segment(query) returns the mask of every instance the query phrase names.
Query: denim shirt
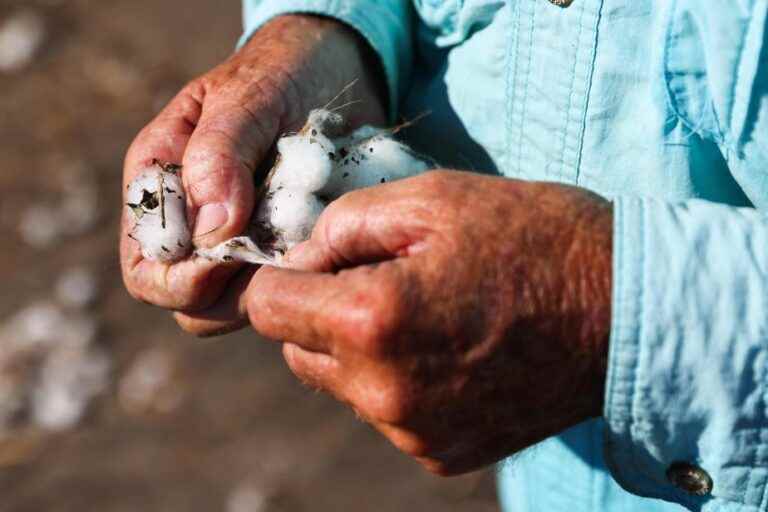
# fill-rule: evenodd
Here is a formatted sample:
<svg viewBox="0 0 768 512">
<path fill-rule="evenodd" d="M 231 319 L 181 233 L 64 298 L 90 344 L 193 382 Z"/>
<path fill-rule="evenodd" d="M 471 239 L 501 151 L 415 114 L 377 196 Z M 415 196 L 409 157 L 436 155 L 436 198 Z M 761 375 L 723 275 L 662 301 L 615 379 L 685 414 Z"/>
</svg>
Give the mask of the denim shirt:
<svg viewBox="0 0 768 512">
<path fill-rule="evenodd" d="M 768 0 L 574 0 L 567 7 L 543 0 L 244 0 L 246 40 L 261 24 L 280 13 L 303 12 L 332 16 L 354 27 L 378 53 L 387 76 L 392 115 L 410 117 L 427 110 L 433 112 L 410 131 L 410 142 L 446 166 L 525 179 L 562 182 L 589 188 L 613 200 L 615 214 L 612 330 L 603 418 L 581 424 L 499 464 L 499 495 L 505 511 L 768 511 L 768 206 Z M 700 497 L 674 485 L 667 475 L 676 462 L 686 462 L 708 473 L 713 484 L 711 492 Z"/>
</svg>

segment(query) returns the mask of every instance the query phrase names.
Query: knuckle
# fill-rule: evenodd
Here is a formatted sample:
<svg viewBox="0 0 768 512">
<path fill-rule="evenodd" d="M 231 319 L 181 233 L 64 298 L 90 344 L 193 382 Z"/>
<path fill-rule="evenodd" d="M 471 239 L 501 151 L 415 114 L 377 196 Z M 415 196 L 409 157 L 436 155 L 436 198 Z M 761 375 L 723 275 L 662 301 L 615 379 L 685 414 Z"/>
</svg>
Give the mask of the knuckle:
<svg viewBox="0 0 768 512">
<path fill-rule="evenodd" d="M 400 425 L 408 423 L 414 416 L 417 406 L 416 402 L 413 398 L 411 393 L 399 383 L 395 382 L 385 386 L 377 386 L 375 391 L 370 392 L 366 406 L 366 414 L 377 421 L 383 422 L 392 425 Z M 414 447 L 418 444 L 414 442 Z"/>
<path fill-rule="evenodd" d="M 424 186 L 431 188 L 444 188 L 448 183 L 453 173 L 446 170 L 438 169 L 436 170 L 431 170 L 419 175 L 418 179 L 421 181 Z"/>
<path fill-rule="evenodd" d="M 175 309 L 189 312 L 202 310 L 210 305 L 213 301 L 214 291 L 209 285 L 210 281 L 205 273 L 192 273 L 183 281 L 179 281 L 172 279 L 169 281 L 166 288 L 169 296 L 176 299 Z"/>
<path fill-rule="evenodd" d="M 426 194 L 426 196 L 434 200 L 444 200 L 452 195 L 456 193 L 456 172 L 445 170 L 431 170 L 416 177 L 417 182 L 420 190 Z M 463 192 L 459 189 L 459 193 Z"/>
<path fill-rule="evenodd" d="M 264 308 L 263 307 L 263 300 L 257 295 L 248 299 L 247 304 L 247 317 L 249 322 L 254 329 L 258 331 L 260 330 L 260 326 L 262 322 Z"/>
<path fill-rule="evenodd" d="M 199 77 L 188 82 L 179 92 L 176 97 L 176 99 L 184 101 L 191 101 L 200 104 L 205 96 L 206 87 L 205 86 L 204 77 Z"/>
<path fill-rule="evenodd" d="M 430 443 L 421 436 L 410 432 L 406 432 L 388 436 L 390 440 L 396 448 L 408 456 L 416 458 L 425 458 L 430 456 L 433 451 Z"/>
<path fill-rule="evenodd" d="M 341 222 L 344 217 L 354 210 L 356 191 L 347 193 L 331 202 L 323 211 L 314 228 L 312 235 L 314 239 L 324 242 L 331 247 L 338 247 L 345 236 L 347 231 L 345 223 Z"/>
<path fill-rule="evenodd" d="M 353 299 L 354 305 L 345 313 L 346 323 L 346 337 L 361 353 L 374 358 L 383 358 L 391 354 L 395 347 L 395 343 L 398 337 L 402 321 L 398 306 L 400 302 L 396 294 L 385 287 L 375 290 L 363 290 L 355 294 Z"/>
<path fill-rule="evenodd" d="M 257 331 L 262 332 L 269 317 L 268 302 L 268 298 L 271 294 L 270 292 L 269 281 L 262 278 L 258 280 L 258 284 L 255 279 L 248 288 L 246 302 L 247 318 L 252 327 Z M 262 276 L 266 269 L 261 269 Z"/>
<path fill-rule="evenodd" d="M 299 357 L 297 347 L 289 343 L 285 343 L 287 344 L 283 344 L 282 351 L 283 357 L 290 371 L 297 377 L 301 378 L 303 373 L 302 368 Z"/>
</svg>

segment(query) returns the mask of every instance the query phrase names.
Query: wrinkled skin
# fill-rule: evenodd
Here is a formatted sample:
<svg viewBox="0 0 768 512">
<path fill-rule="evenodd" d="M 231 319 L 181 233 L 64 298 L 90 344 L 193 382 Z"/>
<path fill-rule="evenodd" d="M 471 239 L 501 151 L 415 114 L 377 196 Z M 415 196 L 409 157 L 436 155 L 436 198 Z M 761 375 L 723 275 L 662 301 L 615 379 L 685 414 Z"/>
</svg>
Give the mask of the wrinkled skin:
<svg viewBox="0 0 768 512">
<path fill-rule="evenodd" d="M 132 222 L 124 217 L 121 252 L 124 280 L 133 297 L 173 310 L 180 327 L 200 336 L 224 333 L 251 323 L 261 335 L 284 342 L 284 356 L 291 370 L 308 385 L 328 392 L 349 405 L 396 446 L 435 473 L 450 475 L 477 469 L 591 417 L 601 415 L 610 314 L 612 211 L 609 202 L 581 189 L 553 184 L 531 183 L 453 171 L 442 171 L 347 194 L 325 210 L 310 240 L 287 255 L 292 269 L 256 268 L 191 259 L 170 266 L 142 260 L 137 244 L 126 236 Z M 310 109 L 322 106 L 354 79 L 361 81 L 338 101 L 363 100 L 345 112 L 355 124 L 385 122 L 379 82 L 368 70 L 377 68 L 354 33 L 334 22 L 302 15 L 278 18 L 258 32 L 248 45 L 225 63 L 187 86 L 138 136 L 126 157 L 125 184 L 153 158 L 182 163 L 197 245 L 209 247 L 241 233 L 254 207 L 253 175 L 278 135 L 299 127 Z"/>
<path fill-rule="evenodd" d="M 252 325 L 263 335 L 284 341 L 284 356 L 295 374 L 309 385 L 327 391 L 349 405 L 402 450 L 436 473 L 450 475 L 477 469 L 601 413 L 610 312 L 612 211 L 608 202 L 579 188 L 524 182 L 457 172 L 432 172 L 422 176 L 348 194 L 330 206 L 321 217 L 310 240 L 288 253 L 292 270 L 261 268 L 252 279 L 246 299 Z"/>
<path fill-rule="evenodd" d="M 183 178 L 188 197 L 188 211 L 197 246 L 210 247 L 242 233 L 249 221 L 254 204 L 254 176 L 265 171 L 258 166 L 280 135 L 301 127 L 311 109 L 324 106 L 355 80 L 355 85 L 332 104 L 339 106 L 353 100 L 359 102 L 343 110 L 352 126 L 363 124 L 384 124 L 385 118 L 379 83 L 369 70 L 378 68 L 367 48 L 353 31 L 334 21 L 308 16 L 284 16 L 272 21 L 256 34 L 249 43 L 224 63 L 187 85 L 154 120 L 139 133 L 126 155 L 123 180 L 124 188 L 140 171 L 154 160 L 183 164 Z M 220 265 L 200 259 L 189 259 L 171 265 L 143 260 L 137 243 L 128 236 L 133 220 L 126 208 L 122 221 L 120 249 L 123 277 L 128 291 L 137 299 L 176 311 L 176 319 L 185 329 L 204 335 L 230 331 L 247 324 L 244 315 L 231 317 L 232 303 L 247 284 L 253 269 L 243 269 L 236 265 Z"/>
</svg>

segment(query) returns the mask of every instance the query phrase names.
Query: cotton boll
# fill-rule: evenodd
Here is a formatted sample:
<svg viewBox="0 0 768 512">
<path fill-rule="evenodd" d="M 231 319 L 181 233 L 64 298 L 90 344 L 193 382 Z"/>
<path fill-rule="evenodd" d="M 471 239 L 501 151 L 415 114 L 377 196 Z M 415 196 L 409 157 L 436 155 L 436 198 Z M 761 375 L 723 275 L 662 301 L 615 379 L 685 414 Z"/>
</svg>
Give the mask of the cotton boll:
<svg viewBox="0 0 768 512">
<path fill-rule="evenodd" d="M 393 139 L 382 135 L 377 135 L 371 138 L 366 138 L 343 151 L 345 156 L 334 171 L 326 187 L 322 190 L 322 194 L 334 199 L 348 192 L 420 174 L 428 169 L 429 165 L 414 154 L 408 147 Z"/>
<path fill-rule="evenodd" d="M 176 172 L 177 168 L 170 165 L 163 167 L 158 164 L 143 171 L 128 185 L 127 198 L 127 205 L 131 210 L 135 220 L 135 225 L 130 235 L 141 244 L 143 257 L 153 261 L 174 262 L 186 257 L 192 246 L 190 233 L 186 218 L 185 194 L 181 179 Z M 172 172 L 165 169 L 174 169 Z"/>
<path fill-rule="evenodd" d="M 323 188 L 328 180 L 332 171 L 335 147 L 331 141 L 318 133 L 316 136 L 305 136 L 301 135 L 286 137 L 280 140 L 277 147 L 280 154 L 280 159 L 270 183 L 270 188 L 277 189 L 282 187 L 300 189 L 315 192 Z"/>
<path fill-rule="evenodd" d="M 342 138 L 344 120 L 339 114 L 324 110 L 315 110 L 310 113 L 307 123 L 298 134 L 282 138 L 277 145 L 279 157 L 266 183 L 261 202 L 257 205 L 253 222 L 252 239 L 240 237 L 223 243 L 212 249 L 198 249 L 197 254 L 216 261 L 242 261 L 251 263 L 281 265 L 281 254 L 301 242 L 307 240 L 327 203 L 350 191 L 416 175 L 428 169 L 429 165 L 405 145 L 393 139 L 391 131 L 366 126 Z"/>
<path fill-rule="evenodd" d="M 270 225 L 280 238 L 276 248 L 280 250 L 288 250 L 298 243 L 308 239 L 317 220 L 325 207 L 324 203 L 309 191 L 300 189 L 284 188 L 276 191 L 262 203 L 257 218 Z"/>
</svg>

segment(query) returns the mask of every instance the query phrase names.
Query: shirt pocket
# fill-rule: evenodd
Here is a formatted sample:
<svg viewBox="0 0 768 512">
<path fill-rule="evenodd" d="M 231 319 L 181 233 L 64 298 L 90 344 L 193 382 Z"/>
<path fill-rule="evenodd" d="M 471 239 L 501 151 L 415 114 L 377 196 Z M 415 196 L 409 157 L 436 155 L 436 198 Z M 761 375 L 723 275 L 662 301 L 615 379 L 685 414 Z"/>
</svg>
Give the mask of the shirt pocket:
<svg viewBox="0 0 768 512">
<path fill-rule="evenodd" d="M 737 147 L 745 131 L 749 131 L 751 98 L 765 70 L 760 71 L 761 55 L 765 44 L 766 0 L 672 0 L 669 5 L 664 52 L 664 73 L 668 102 L 674 113 L 691 131 L 720 144 Z"/>
</svg>

